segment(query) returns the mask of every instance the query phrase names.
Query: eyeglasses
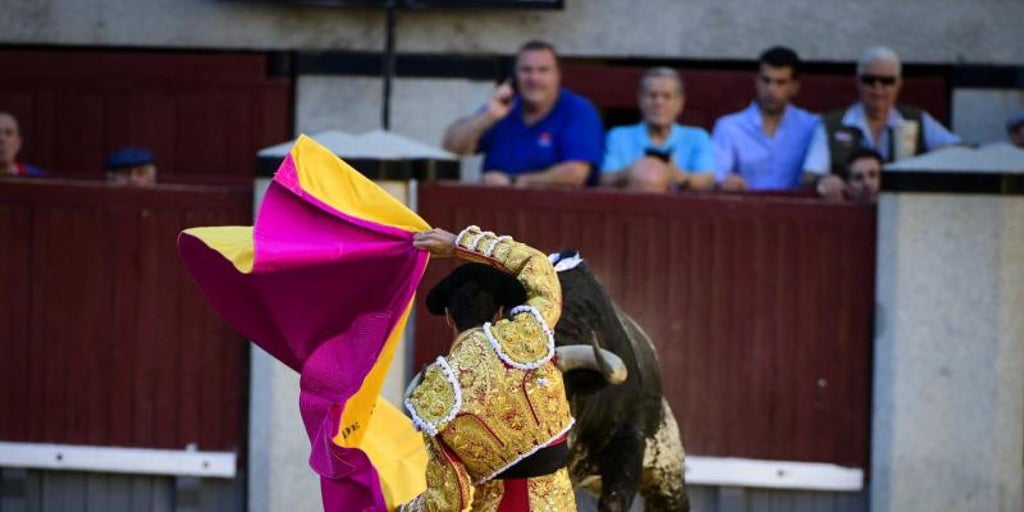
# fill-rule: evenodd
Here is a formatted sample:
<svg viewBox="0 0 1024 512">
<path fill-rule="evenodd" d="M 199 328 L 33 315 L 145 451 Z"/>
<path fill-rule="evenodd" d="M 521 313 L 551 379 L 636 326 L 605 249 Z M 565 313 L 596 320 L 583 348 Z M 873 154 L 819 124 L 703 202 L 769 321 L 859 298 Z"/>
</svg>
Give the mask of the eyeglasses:
<svg viewBox="0 0 1024 512">
<path fill-rule="evenodd" d="M 859 79 L 862 84 L 867 85 L 872 85 L 876 83 L 880 83 L 884 86 L 889 86 L 894 85 L 898 78 L 894 76 L 870 75 L 866 74 L 864 75 L 860 75 Z"/>
</svg>

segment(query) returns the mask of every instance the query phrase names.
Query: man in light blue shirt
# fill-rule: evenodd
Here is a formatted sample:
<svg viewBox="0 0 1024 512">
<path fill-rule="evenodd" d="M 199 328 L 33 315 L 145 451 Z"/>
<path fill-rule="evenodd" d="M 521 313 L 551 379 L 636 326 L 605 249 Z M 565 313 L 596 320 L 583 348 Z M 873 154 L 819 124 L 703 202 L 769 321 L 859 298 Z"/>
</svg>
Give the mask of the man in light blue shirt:
<svg viewBox="0 0 1024 512">
<path fill-rule="evenodd" d="M 723 189 L 733 191 L 794 189 L 806 184 L 819 184 L 819 191 L 824 187 L 841 188 L 843 183 L 828 179 L 825 170 L 805 175 L 803 164 L 814 131 L 820 122 L 819 117 L 790 103 L 799 91 L 799 58 L 793 50 L 783 47 L 774 47 L 762 53 L 759 59 L 759 71 L 756 81 L 757 98 L 747 109 L 723 117 L 717 121 L 712 133 L 718 182 Z"/>
<path fill-rule="evenodd" d="M 961 139 L 944 127 L 929 114 L 917 108 L 896 104 L 901 84 L 901 64 L 898 56 L 893 50 L 883 47 L 873 47 L 865 51 L 858 62 L 858 89 L 860 101 L 847 109 L 826 114 L 821 125 L 816 130 L 803 168 L 815 172 L 831 172 L 845 179 L 847 164 L 851 154 L 863 148 L 876 150 L 888 162 L 934 150 L 941 147 L 961 143 Z"/>
<path fill-rule="evenodd" d="M 639 104 L 644 120 L 636 125 L 617 127 L 609 131 L 605 145 L 606 150 L 602 167 L 601 184 L 623 186 L 630 190 L 662 192 L 675 188 L 709 189 L 714 186 L 713 153 L 708 133 L 700 128 L 683 126 L 675 122 L 685 105 L 684 84 L 677 72 L 669 68 L 660 67 L 648 70 L 640 81 Z"/>
</svg>

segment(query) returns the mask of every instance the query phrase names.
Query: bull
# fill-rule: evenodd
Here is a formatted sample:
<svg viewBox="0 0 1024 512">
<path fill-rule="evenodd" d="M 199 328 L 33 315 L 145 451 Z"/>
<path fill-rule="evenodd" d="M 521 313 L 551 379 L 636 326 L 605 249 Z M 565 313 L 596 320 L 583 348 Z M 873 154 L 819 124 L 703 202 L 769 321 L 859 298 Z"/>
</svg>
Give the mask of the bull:
<svg viewBox="0 0 1024 512">
<path fill-rule="evenodd" d="M 666 511 L 689 511 L 684 479 L 684 451 L 677 423 L 662 390 L 660 365 L 650 338 L 631 317 L 618 307 L 578 254 L 569 251 L 551 255 L 563 292 L 563 311 L 555 331 L 556 345 L 562 348 L 584 344 L 592 345 L 602 371 L 584 369 L 564 371 L 566 391 L 576 423 L 570 435 L 570 472 L 573 480 L 579 487 L 600 478 L 599 511 L 628 511 L 638 491 L 643 498 L 647 510 Z M 610 386 L 621 379 L 612 367 L 625 364 L 627 376 L 623 382 Z M 612 366 L 601 355 L 605 350 L 619 356 Z"/>
</svg>

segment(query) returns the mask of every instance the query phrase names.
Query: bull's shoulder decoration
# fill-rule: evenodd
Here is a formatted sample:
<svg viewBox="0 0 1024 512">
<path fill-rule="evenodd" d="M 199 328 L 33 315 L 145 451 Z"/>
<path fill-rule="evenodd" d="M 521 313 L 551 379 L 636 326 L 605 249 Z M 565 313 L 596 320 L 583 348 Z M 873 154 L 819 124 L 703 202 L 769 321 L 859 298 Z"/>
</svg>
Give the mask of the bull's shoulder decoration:
<svg viewBox="0 0 1024 512">
<path fill-rule="evenodd" d="M 417 428 L 431 436 L 436 436 L 441 429 L 455 418 L 462 406 L 462 391 L 457 378 L 452 368 L 444 357 L 438 357 L 435 363 L 429 366 L 424 372 L 422 380 L 405 401 L 405 406 Z"/>
<path fill-rule="evenodd" d="M 557 274 L 565 271 L 572 270 L 584 262 L 578 251 L 571 250 L 568 250 L 557 253 L 553 253 L 549 255 L 549 259 Z"/>
</svg>

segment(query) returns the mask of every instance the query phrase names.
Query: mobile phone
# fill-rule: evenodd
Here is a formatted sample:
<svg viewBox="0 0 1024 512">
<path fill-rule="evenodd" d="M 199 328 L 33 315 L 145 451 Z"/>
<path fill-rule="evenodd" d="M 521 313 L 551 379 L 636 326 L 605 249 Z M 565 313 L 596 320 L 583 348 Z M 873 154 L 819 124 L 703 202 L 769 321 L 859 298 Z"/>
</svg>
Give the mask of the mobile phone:
<svg viewBox="0 0 1024 512">
<path fill-rule="evenodd" d="M 518 83 L 516 75 L 516 62 L 514 58 L 507 66 L 504 74 L 499 81 L 499 85 L 503 83 L 508 83 L 512 90 L 514 96 L 518 96 L 519 92 Z"/>
<path fill-rule="evenodd" d="M 647 147 L 644 152 L 644 155 L 647 156 L 656 158 L 666 163 L 670 162 L 671 156 L 671 151 L 652 147 Z"/>
</svg>

